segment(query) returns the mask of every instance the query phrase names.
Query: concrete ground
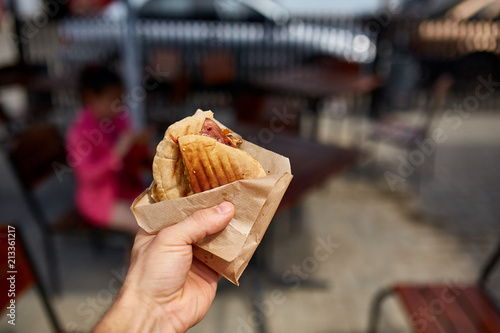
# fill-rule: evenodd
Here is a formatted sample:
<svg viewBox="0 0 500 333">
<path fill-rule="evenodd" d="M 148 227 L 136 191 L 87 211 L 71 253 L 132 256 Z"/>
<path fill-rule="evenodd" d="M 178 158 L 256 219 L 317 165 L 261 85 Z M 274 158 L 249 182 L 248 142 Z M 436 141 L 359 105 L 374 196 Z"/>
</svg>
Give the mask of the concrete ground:
<svg viewBox="0 0 500 333">
<path fill-rule="evenodd" d="M 273 221 L 272 248 L 267 262 L 272 266 L 274 281 L 251 266 L 242 276 L 240 288 L 222 280 L 218 294 L 206 318 L 189 332 L 257 332 L 256 324 L 265 317 L 267 332 L 356 333 L 366 331 L 370 302 L 377 291 L 396 282 L 447 282 L 474 281 L 482 264 L 499 239 L 500 231 L 500 154 L 500 115 L 491 113 L 478 113 L 467 119 L 457 128 L 452 128 L 438 118 L 436 125 L 446 132 L 448 138 L 437 146 L 433 176 L 424 168 L 418 194 L 415 174 L 409 175 L 392 190 L 383 176 L 387 172 L 398 174 L 398 157 L 402 152 L 382 146 L 374 169 L 374 154 L 355 170 L 332 179 L 305 197 L 301 206 L 301 223 L 292 218 L 299 210 L 278 217 Z M 60 237 L 55 240 L 63 284 L 62 293 L 52 299 L 63 328 L 88 333 L 110 305 L 125 271 L 124 240 L 110 237 L 108 246 L 96 252 L 85 237 Z M 48 275 L 37 226 L 22 200 L 3 153 L 0 157 L 0 207 L 2 221 L 20 224 L 29 234 L 29 246 L 45 279 Z M 16 327 L 7 324 L 5 314 L 0 322 L 0 332 L 50 332 L 45 316 L 34 292 L 30 292 L 19 298 Z M 71 196 L 72 179 L 68 174 L 62 183 L 56 181 L 43 186 L 39 194 L 52 214 Z M 409 332 L 408 322 L 397 301 L 392 298 L 384 307 L 381 326 L 383 332 Z M 500 274 L 496 274 L 491 284 L 494 293 L 500 297 Z M 261 283 L 262 295 L 257 295 L 254 291 L 256 275 Z M 322 124 L 332 132 L 339 119 L 331 122 L 325 120 Z M 325 131 L 324 140 L 338 140 Z M 315 288 L 314 281 L 324 282 L 326 286 Z M 372 145 L 366 143 L 365 148 L 372 149 Z M 276 284 L 276 278 L 286 284 Z M 325 251 L 317 251 L 322 246 Z"/>
</svg>

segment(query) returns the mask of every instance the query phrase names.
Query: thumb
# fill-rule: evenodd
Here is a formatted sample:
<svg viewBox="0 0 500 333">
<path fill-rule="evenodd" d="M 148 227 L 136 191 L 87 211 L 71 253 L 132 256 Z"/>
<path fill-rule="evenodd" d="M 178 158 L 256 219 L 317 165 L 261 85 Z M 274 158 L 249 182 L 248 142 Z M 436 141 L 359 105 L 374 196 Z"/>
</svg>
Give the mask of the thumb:
<svg viewBox="0 0 500 333">
<path fill-rule="evenodd" d="M 223 202 L 217 206 L 201 210 L 196 212 L 184 220 L 170 227 L 161 230 L 157 236 L 160 238 L 163 245 L 176 246 L 190 245 L 199 241 L 208 235 L 216 233 L 220 231 L 226 227 L 234 216 L 234 207 L 232 203 L 228 202 Z"/>
</svg>

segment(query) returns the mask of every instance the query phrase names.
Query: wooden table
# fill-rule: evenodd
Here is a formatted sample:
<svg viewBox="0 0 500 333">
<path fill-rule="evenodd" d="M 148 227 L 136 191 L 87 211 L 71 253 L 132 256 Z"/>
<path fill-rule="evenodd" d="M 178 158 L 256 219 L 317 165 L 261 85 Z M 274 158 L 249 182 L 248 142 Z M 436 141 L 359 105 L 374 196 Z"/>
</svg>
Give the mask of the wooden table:
<svg viewBox="0 0 500 333">
<path fill-rule="evenodd" d="M 277 213 L 283 213 L 295 205 L 311 190 L 323 184 L 327 179 L 340 173 L 354 166 L 361 154 L 359 150 L 352 148 L 345 148 L 333 145 L 324 144 L 294 135 L 281 133 L 275 133 L 272 139 L 269 143 L 265 144 L 258 142 L 253 142 L 264 148 L 289 158 L 290 161 L 293 178 L 284 196 L 278 209 Z M 233 129 L 245 138 L 255 138 L 259 128 L 244 126 L 237 126 Z"/>
<path fill-rule="evenodd" d="M 295 136 L 282 134 L 276 136 L 265 148 L 287 157 L 290 159 L 293 177 L 288 189 L 285 194 L 278 209 L 277 213 L 281 213 L 286 211 L 295 205 L 311 190 L 321 185 L 328 179 L 354 166 L 361 153 L 357 150 L 331 145 L 322 144 Z"/>
<path fill-rule="evenodd" d="M 318 66 L 309 66 L 290 70 L 271 76 L 256 80 L 251 83 L 253 87 L 270 93 L 283 94 L 281 93 L 294 94 L 306 98 L 319 99 L 334 95 L 353 93 L 361 94 L 370 92 L 381 86 L 381 81 L 376 75 L 370 74 L 365 74 L 349 71 L 335 70 Z"/>
<path fill-rule="evenodd" d="M 277 133 L 268 144 L 263 144 L 258 142 L 254 142 L 264 148 L 287 157 L 290 161 L 293 178 L 277 210 L 277 214 L 285 213 L 298 204 L 306 194 L 325 183 L 330 178 L 336 176 L 354 166 L 362 154 L 358 149 L 341 147 L 333 145 L 322 144 L 312 140 L 306 139 L 290 134 Z M 234 130 L 245 138 L 254 138 L 258 128 L 245 126 L 236 126 Z M 267 239 L 273 237 L 266 234 Z M 267 231 L 272 233 L 272 228 Z"/>
<path fill-rule="evenodd" d="M 356 94 L 360 95 L 370 93 L 382 86 L 382 80 L 377 76 L 373 74 L 365 74 L 357 71 L 343 70 L 342 67 L 332 67 L 315 65 L 287 70 L 287 71 L 263 78 L 255 80 L 250 83 L 250 87 L 258 93 L 272 95 L 290 95 L 306 99 L 310 109 L 314 114 L 313 133 L 317 135 L 318 123 L 318 119 L 321 103 L 324 99 L 334 96 L 350 94 Z"/>
</svg>

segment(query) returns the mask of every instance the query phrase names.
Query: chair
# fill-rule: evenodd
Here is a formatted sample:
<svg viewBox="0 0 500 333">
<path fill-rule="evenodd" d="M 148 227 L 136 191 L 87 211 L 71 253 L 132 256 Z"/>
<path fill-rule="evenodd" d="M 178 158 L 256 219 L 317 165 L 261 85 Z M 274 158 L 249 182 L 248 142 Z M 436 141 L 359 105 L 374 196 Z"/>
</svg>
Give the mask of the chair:
<svg viewBox="0 0 500 333">
<path fill-rule="evenodd" d="M 405 150 L 409 155 L 412 151 L 420 149 L 419 144 L 427 138 L 433 121 L 435 116 L 446 100 L 447 95 L 454 83 L 453 78 L 448 74 L 444 74 L 437 78 L 432 88 L 431 95 L 425 111 L 420 115 L 422 119 L 415 125 L 404 123 L 396 119 L 386 117 L 380 120 L 375 123 L 368 138 L 380 144 L 382 142 L 399 148 Z M 429 159 L 435 155 L 433 152 L 428 158 Z"/>
<path fill-rule="evenodd" d="M 2 291 L 0 298 L 2 312 L 10 306 L 12 297 L 9 296 L 10 282 L 7 278 L 14 274 L 15 280 L 15 300 L 19 299 L 21 295 L 31 287 L 35 286 L 54 332 L 62 332 L 60 323 L 52 306 L 47 293 L 41 282 L 40 278 L 32 259 L 23 242 L 23 236 L 20 228 L 9 225 L 2 225 L 0 228 L 0 249 L 2 256 L 0 275 L 0 288 Z M 7 252 L 14 252 L 15 259 L 8 259 Z M 13 246 L 15 251 L 11 248 Z"/>
<path fill-rule="evenodd" d="M 128 240 L 128 244 L 132 243 L 132 236 L 122 232 L 105 230 L 94 227 L 83 218 L 76 210 L 74 206 L 70 207 L 53 222 L 48 217 L 42 206 L 40 199 L 34 192 L 42 184 L 55 176 L 60 177 L 56 172 L 68 167 L 66 161 L 66 153 L 61 136 L 55 127 L 48 125 L 37 125 L 29 128 L 20 133 L 11 143 L 8 150 L 10 162 L 19 184 L 23 197 L 35 219 L 42 231 L 42 237 L 45 254 L 48 264 L 51 284 L 54 291 L 60 292 L 59 268 L 53 236 L 62 233 L 71 233 L 82 234 L 89 237 L 96 250 L 102 248 L 103 238 L 111 234 L 124 235 Z"/>
<path fill-rule="evenodd" d="M 395 294 L 400 300 L 413 325 L 414 332 L 423 333 L 451 333 L 455 332 L 478 333 L 495 333 L 500 332 L 500 312 L 487 291 L 486 286 L 488 279 L 500 257 L 500 242 L 482 270 L 478 280 L 475 284 L 456 285 L 438 284 L 424 284 L 420 285 L 408 284 L 399 284 L 379 292 L 374 299 L 372 304 L 369 322 L 368 333 L 376 333 L 382 304 L 388 296 Z"/>
</svg>

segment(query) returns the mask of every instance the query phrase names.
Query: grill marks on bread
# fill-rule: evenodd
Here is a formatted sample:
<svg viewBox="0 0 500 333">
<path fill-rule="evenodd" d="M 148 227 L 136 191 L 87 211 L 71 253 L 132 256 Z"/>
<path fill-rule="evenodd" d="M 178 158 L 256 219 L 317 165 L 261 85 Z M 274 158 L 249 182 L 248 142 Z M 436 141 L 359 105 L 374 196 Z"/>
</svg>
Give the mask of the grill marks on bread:
<svg viewBox="0 0 500 333">
<path fill-rule="evenodd" d="M 204 191 L 239 180 L 266 176 L 265 172 L 257 161 L 249 154 L 238 148 L 243 142 L 241 137 L 226 128 L 221 129 L 219 125 L 213 118 L 213 112 L 198 110 L 193 116 L 185 118 L 169 126 L 162 141 L 159 143 L 153 163 L 153 170 L 154 184 L 152 188 L 153 199 L 158 202 L 164 200 L 177 198 Z"/>
<path fill-rule="evenodd" d="M 250 155 L 242 150 L 225 145 L 211 138 L 199 135 L 190 135 L 179 138 L 179 146 L 189 175 L 192 192 L 197 193 L 212 189 L 239 180 L 266 176 L 265 172 L 257 161 Z"/>
</svg>

